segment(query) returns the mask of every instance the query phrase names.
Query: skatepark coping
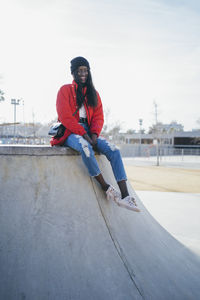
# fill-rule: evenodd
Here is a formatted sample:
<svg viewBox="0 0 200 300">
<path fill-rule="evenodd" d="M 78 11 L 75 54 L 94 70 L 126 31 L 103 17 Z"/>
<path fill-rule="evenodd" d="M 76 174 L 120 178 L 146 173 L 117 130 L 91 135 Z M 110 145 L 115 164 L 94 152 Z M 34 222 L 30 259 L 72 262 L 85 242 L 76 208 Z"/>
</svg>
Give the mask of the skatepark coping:
<svg viewBox="0 0 200 300">
<path fill-rule="evenodd" d="M 55 146 L 53 147 L 46 145 L 18 145 L 12 144 L 14 145 L 9 144 L 11 145 L 0 145 L 0 155 L 18 155 L 37 156 L 70 156 L 79 155 L 79 153 L 68 147 Z"/>
</svg>

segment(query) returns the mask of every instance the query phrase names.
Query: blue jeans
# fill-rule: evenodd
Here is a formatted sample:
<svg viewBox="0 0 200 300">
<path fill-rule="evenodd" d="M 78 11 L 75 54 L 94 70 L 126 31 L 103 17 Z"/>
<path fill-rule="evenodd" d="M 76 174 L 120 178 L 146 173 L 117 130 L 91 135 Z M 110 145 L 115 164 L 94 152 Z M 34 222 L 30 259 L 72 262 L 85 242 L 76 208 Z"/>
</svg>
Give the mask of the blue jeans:
<svg viewBox="0 0 200 300">
<path fill-rule="evenodd" d="M 93 177 L 98 176 L 101 172 L 98 165 L 97 161 L 95 157 L 94 151 L 92 147 L 82 136 L 74 134 L 71 134 L 66 140 L 63 146 L 67 146 L 77 151 L 81 154 L 82 158 L 83 161 L 88 170 L 89 174 Z M 97 140 L 97 149 L 100 153 L 105 155 L 109 161 L 110 161 L 115 178 L 117 182 L 124 180 L 127 180 L 127 178 L 119 149 L 114 145 L 110 143 L 105 139 L 103 137 L 99 137 Z M 89 129 L 87 125 L 85 124 L 81 124 L 85 129 L 87 132 L 89 136 L 90 134 Z"/>
</svg>

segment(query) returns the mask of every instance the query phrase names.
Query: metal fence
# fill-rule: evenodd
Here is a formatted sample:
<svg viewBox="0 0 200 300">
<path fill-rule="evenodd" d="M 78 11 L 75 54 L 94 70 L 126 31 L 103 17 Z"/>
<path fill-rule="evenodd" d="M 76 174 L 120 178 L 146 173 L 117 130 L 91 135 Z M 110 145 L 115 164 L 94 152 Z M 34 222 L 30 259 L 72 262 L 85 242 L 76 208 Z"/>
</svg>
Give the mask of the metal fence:
<svg viewBox="0 0 200 300">
<path fill-rule="evenodd" d="M 169 148 L 167 149 L 163 148 L 163 149 L 161 148 L 159 152 L 160 152 L 160 156 L 186 156 L 184 155 L 189 156 L 199 156 L 200 154 L 200 149 L 198 148 L 194 148 L 190 149 L 186 148 Z"/>
<path fill-rule="evenodd" d="M 157 152 L 156 145 L 141 145 L 135 144 L 137 145 L 125 144 L 118 145 L 122 155 L 122 157 L 150 157 L 157 156 Z M 160 157 L 179 156 L 183 157 L 184 156 L 200 156 L 200 148 L 191 148 L 193 149 L 187 148 L 177 148 L 162 146 L 163 147 L 160 146 L 158 150 L 159 150 L 159 155 Z"/>
</svg>

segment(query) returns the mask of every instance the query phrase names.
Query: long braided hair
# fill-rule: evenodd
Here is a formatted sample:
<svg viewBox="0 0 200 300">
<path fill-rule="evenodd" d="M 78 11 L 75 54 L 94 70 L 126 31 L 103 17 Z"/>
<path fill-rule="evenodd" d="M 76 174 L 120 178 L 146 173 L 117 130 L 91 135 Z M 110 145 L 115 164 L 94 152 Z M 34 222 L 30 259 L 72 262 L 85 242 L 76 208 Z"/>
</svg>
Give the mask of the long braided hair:
<svg viewBox="0 0 200 300">
<path fill-rule="evenodd" d="M 79 108 L 81 107 L 84 102 L 85 98 L 86 95 L 87 97 L 88 102 L 87 100 L 88 105 L 92 107 L 96 107 L 98 103 L 97 94 L 95 88 L 93 84 L 92 78 L 90 70 L 88 70 L 88 75 L 87 80 L 85 84 L 83 84 L 79 81 L 78 70 L 75 70 L 74 73 L 74 78 L 78 86 L 76 93 L 77 97 L 77 104 Z M 83 93 L 83 89 L 85 86 L 87 87 L 85 96 Z"/>
</svg>

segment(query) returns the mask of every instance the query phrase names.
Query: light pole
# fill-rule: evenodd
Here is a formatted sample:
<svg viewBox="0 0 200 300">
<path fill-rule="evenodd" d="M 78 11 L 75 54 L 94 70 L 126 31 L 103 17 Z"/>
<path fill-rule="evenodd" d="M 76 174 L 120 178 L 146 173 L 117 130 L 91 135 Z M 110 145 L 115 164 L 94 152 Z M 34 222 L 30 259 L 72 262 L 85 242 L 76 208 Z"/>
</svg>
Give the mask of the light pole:
<svg viewBox="0 0 200 300">
<path fill-rule="evenodd" d="M 24 138 L 26 138 L 26 130 L 25 121 L 25 117 L 24 104 L 24 100 L 22 101 L 23 109 L 23 119 L 24 133 Z"/>
<path fill-rule="evenodd" d="M 16 106 L 20 104 L 20 99 L 11 99 L 11 104 L 14 105 L 14 139 L 15 141 L 16 129 Z"/>
<path fill-rule="evenodd" d="M 143 119 L 139 119 L 140 135 L 139 143 L 139 147 L 140 151 L 139 149 L 140 153 L 140 157 L 141 155 L 141 141 L 142 127 Z"/>
<path fill-rule="evenodd" d="M 156 148 L 157 162 L 157 166 L 159 166 L 159 145 L 158 130 L 158 121 L 157 117 L 158 113 L 157 110 L 157 106 L 158 106 L 156 102 L 154 100 L 155 113 L 155 117 L 156 127 L 155 125 L 156 133 Z"/>
<path fill-rule="evenodd" d="M 5 101 L 4 94 L 4 93 L 1 89 L 0 92 L 0 102 L 1 102 Z"/>
</svg>

